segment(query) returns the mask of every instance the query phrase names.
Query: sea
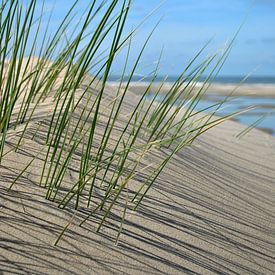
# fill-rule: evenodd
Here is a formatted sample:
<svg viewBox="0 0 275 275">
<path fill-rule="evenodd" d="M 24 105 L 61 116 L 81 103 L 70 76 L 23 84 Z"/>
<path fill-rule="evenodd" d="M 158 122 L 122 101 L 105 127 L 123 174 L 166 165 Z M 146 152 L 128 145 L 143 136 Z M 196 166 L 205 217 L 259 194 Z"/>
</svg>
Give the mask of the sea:
<svg viewBox="0 0 275 275">
<path fill-rule="evenodd" d="M 216 76 L 214 80 L 213 79 L 213 83 L 220 84 L 236 84 L 241 83 L 245 78 L 245 83 L 250 84 L 274 84 L 275 86 L 275 74 L 274 72 L 274 76 L 248 76 L 250 77 L 242 76 Z M 139 75 L 134 75 L 131 80 L 131 81 L 136 82 L 150 82 L 152 77 Z M 178 76 L 157 76 L 155 80 L 155 82 L 159 82 L 164 81 L 162 80 L 167 77 L 166 82 L 171 82 L 171 83 L 175 82 L 178 78 Z M 111 75 L 108 79 L 110 81 L 119 81 L 120 77 L 115 75 Z M 207 78 L 202 76 L 200 79 L 202 82 Z M 124 81 L 128 80 L 127 76 L 125 76 Z"/>
<path fill-rule="evenodd" d="M 237 96 L 227 104 L 225 108 L 221 108 L 217 113 L 217 115 L 224 116 L 253 106 L 253 109 L 233 118 L 243 124 L 249 126 L 253 126 L 274 136 L 275 136 L 275 77 L 265 76 L 252 76 L 245 79 L 245 84 L 257 85 L 261 86 L 263 85 L 274 86 L 274 97 L 246 96 Z M 224 100 L 224 96 L 217 94 L 209 94 L 204 98 L 203 98 L 197 106 L 198 111 L 207 107 Z M 213 83 L 222 85 L 227 84 L 232 84 L 236 86 L 244 80 L 244 76 L 217 76 L 213 82 Z M 138 75 L 132 77 L 132 82 L 149 82 L 151 78 Z M 174 76 L 171 76 L 166 79 L 166 82 L 175 82 L 178 78 Z M 111 76 L 109 79 L 110 82 L 114 82 L 119 81 L 119 77 Z M 166 77 L 160 76 L 155 79 L 155 82 L 161 82 Z M 202 82 L 206 79 L 202 77 L 200 81 Z M 126 77 L 123 81 L 127 81 Z"/>
</svg>

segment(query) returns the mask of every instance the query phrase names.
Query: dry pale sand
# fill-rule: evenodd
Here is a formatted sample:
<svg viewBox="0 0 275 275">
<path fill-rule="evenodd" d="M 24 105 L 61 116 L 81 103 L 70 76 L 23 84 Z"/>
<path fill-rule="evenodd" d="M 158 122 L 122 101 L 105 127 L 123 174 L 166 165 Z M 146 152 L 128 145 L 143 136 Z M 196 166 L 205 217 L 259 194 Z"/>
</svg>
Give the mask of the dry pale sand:
<svg viewBox="0 0 275 275">
<path fill-rule="evenodd" d="M 84 214 L 80 211 L 74 218 L 73 223 L 56 248 L 53 244 L 63 227 L 72 218 L 73 210 L 59 210 L 56 204 L 44 199 L 45 190 L 37 185 L 35 173 L 41 168 L 41 161 L 36 161 L 9 193 L 7 187 L 40 147 L 39 139 L 26 138 L 20 151 L 8 153 L 1 165 L 0 176 L 0 274 L 223 274 L 275 274 L 275 138 L 256 129 L 240 139 L 234 137 L 245 127 L 235 122 L 229 121 L 205 134 L 190 147 L 186 148 L 171 161 L 148 194 L 138 212 L 129 212 L 119 243 L 115 246 L 116 229 L 115 225 L 117 217 L 113 215 L 101 232 L 95 233 L 95 223 L 92 218 L 82 227 L 76 226 Z M 30 133 L 35 124 L 49 116 L 50 105 L 44 104 L 37 113 L 33 123 L 29 127 Z M 17 131 L 10 131 L 7 143 L 7 151 L 14 145 Z M 129 94 L 126 106 L 132 106 L 136 96 Z"/>
</svg>

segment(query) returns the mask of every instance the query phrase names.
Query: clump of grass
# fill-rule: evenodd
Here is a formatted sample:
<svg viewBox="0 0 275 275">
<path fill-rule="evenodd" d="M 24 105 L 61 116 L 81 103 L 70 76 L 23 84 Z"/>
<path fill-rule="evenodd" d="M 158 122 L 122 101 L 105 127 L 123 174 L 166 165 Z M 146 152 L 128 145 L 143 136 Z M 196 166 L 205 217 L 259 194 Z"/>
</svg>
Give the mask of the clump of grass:
<svg viewBox="0 0 275 275">
<path fill-rule="evenodd" d="M 11 184 L 10 189 L 31 166 L 34 160 L 39 158 L 43 162 L 39 177 L 39 183 L 46 191 L 46 199 L 56 202 L 60 208 L 72 207 L 76 209 L 85 208 L 87 212 L 86 218 L 81 222 L 81 226 L 93 215 L 100 215 L 97 231 L 101 229 L 112 211 L 118 206 L 122 208 L 121 221 L 118 229 L 117 242 L 129 208 L 136 210 L 169 161 L 181 150 L 192 143 L 201 134 L 232 116 L 221 118 L 213 117 L 224 102 L 208 107 L 214 109 L 211 114 L 204 114 L 205 110 L 195 111 L 196 106 L 219 71 L 230 51 L 232 42 L 223 53 L 212 55 L 197 65 L 198 58 L 203 53 L 204 47 L 190 62 L 166 95 L 162 99 L 158 97 L 165 79 L 156 94 L 148 100 L 151 88 L 156 81 L 159 67 L 158 63 L 143 94 L 131 100 L 131 81 L 139 65 L 143 54 L 154 30 L 150 33 L 131 68 L 129 68 L 132 40 L 136 31 L 124 34 L 131 1 L 92 1 L 74 29 L 70 28 L 77 5 L 76 1 L 54 33 L 48 33 L 50 20 L 43 35 L 42 46 L 39 33 L 42 28 L 43 8 L 39 17 L 35 19 L 37 0 L 31 0 L 24 11 L 22 1 L 3 1 L 0 10 L 0 35 L 1 41 L 0 64 L 0 79 L 1 83 L 0 100 L 0 126 L 1 136 L 0 147 L 2 160 L 6 136 L 10 127 L 16 128 L 21 125 L 17 149 L 21 146 L 23 140 L 28 137 L 29 126 L 36 111 L 44 101 L 49 101 L 52 106 L 52 112 L 40 120 L 40 125 L 33 135 L 33 139 L 38 139 L 44 146 L 27 165 Z M 117 89 L 109 90 L 108 81 L 115 59 L 121 53 L 125 55 L 125 63 Z M 209 70 L 209 75 L 199 90 L 195 89 L 202 75 Z M 68 223 L 55 243 L 57 244 L 68 227 Z M 34 54 L 38 56 L 37 61 L 32 64 Z M 105 42 L 109 42 L 109 47 L 104 49 Z M 128 81 L 124 83 L 126 73 Z"/>
</svg>

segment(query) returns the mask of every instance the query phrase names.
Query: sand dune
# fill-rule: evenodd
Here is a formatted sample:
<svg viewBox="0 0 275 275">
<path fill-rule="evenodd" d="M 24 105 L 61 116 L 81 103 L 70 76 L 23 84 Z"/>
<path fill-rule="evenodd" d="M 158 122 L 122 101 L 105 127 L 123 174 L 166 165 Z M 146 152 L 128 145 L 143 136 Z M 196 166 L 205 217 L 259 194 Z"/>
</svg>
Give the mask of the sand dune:
<svg viewBox="0 0 275 275">
<path fill-rule="evenodd" d="M 2 274 L 182 274 L 275 274 L 275 138 L 255 129 L 239 140 L 234 136 L 246 127 L 230 120 L 211 130 L 197 140 L 192 146 L 185 149 L 170 162 L 153 187 L 137 212 L 129 212 L 118 246 L 114 245 L 117 227 L 116 222 L 118 218 L 114 213 L 100 233 L 95 233 L 95 220 L 91 219 L 81 227 L 77 226 L 85 214 L 84 210 L 75 213 L 73 209 L 58 209 L 56 203 L 44 199 L 45 190 L 38 186 L 37 175 L 41 168 L 41 160 L 37 159 L 9 193 L 7 189 L 10 183 L 43 146 L 43 124 L 50 117 L 51 105 L 46 103 L 39 107 L 28 128 L 28 133 L 20 150 L 16 152 L 12 151 L 21 128 L 9 131 L 5 156 L 0 169 L 0 269 Z M 61 230 L 72 219 L 71 224 L 57 247 L 52 246 Z M 136 95 L 129 93 L 124 108 L 125 112 L 134 105 Z M 112 88 L 108 88 L 106 102 L 112 97 Z M 35 139 L 32 135 L 40 123 L 42 125 Z M 102 130 L 98 129 L 97 136 L 102 135 Z"/>
</svg>

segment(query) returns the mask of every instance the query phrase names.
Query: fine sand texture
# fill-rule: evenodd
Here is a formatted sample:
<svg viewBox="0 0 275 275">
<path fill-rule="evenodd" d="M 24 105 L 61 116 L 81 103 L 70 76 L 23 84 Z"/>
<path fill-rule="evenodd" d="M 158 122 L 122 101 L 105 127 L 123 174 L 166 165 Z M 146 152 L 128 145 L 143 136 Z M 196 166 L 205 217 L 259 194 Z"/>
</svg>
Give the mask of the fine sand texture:
<svg viewBox="0 0 275 275">
<path fill-rule="evenodd" d="M 37 109 L 22 146 L 17 152 L 12 151 L 17 139 L 17 134 L 23 129 L 10 130 L 7 140 L 7 152 L 1 165 L 0 176 L 0 274 L 275 274 L 275 138 L 255 128 L 239 140 L 236 135 L 246 127 L 232 121 L 228 121 L 204 134 L 189 147 L 182 149 L 167 166 L 147 195 L 137 212 L 128 212 L 119 243 L 115 246 L 117 216 L 113 214 L 104 228 L 99 233 L 95 233 L 95 220 L 89 219 L 82 228 L 77 225 L 86 215 L 81 211 L 75 213 L 73 209 L 58 209 L 56 203 L 45 199 L 45 190 L 38 186 L 36 175 L 41 167 L 41 160 L 35 161 L 18 181 L 12 190 L 8 191 L 9 185 L 43 145 L 43 124 L 50 115 L 52 105 L 46 102 Z M 125 112 L 134 105 L 136 98 L 134 94 L 129 93 L 126 99 Z M 70 225 L 57 246 L 52 246 L 63 228 L 71 220 Z M 33 133 L 39 123 L 41 133 L 33 138 Z M 112 86 L 106 91 L 112 96 Z M 99 128 L 97 135 L 103 134 Z"/>
</svg>

